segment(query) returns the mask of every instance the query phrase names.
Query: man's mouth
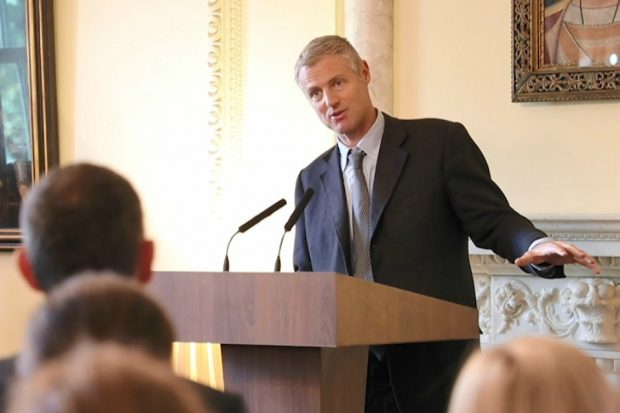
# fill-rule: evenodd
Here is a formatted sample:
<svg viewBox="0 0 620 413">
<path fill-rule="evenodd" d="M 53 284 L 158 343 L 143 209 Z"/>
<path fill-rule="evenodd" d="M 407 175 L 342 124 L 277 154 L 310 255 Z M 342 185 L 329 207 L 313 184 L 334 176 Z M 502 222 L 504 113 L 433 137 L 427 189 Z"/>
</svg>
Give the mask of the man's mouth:
<svg viewBox="0 0 620 413">
<path fill-rule="evenodd" d="M 345 111 L 343 110 L 339 111 L 337 111 L 330 114 L 329 117 L 332 120 L 337 121 L 341 120 Z"/>
</svg>

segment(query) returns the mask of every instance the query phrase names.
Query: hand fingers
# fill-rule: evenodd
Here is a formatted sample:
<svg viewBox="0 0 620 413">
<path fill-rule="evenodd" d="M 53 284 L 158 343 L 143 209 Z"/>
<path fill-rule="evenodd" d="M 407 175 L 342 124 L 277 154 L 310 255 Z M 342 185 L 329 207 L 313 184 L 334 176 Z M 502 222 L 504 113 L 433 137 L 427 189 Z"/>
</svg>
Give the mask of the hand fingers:
<svg viewBox="0 0 620 413">
<path fill-rule="evenodd" d="M 592 271 L 597 274 L 600 274 L 601 272 L 600 268 L 597 263 L 595 259 L 588 254 L 585 254 L 585 256 L 581 257 L 575 259 L 576 263 L 580 264 L 588 268 Z"/>
<path fill-rule="evenodd" d="M 584 251 L 574 245 L 570 244 L 560 241 L 556 242 L 561 246 L 571 255 L 575 262 L 584 266 L 588 268 L 597 274 L 601 273 L 600 267 L 596 261 L 591 255 Z"/>
<path fill-rule="evenodd" d="M 583 257 L 585 256 L 589 256 L 589 254 L 572 244 L 569 244 L 565 242 L 561 241 L 556 241 L 557 245 L 561 247 L 567 252 L 571 255 L 577 258 Z"/>
<path fill-rule="evenodd" d="M 573 245 L 560 241 L 548 242 L 538 245 L 537 247 L 515 260 L 515 264 L 522 267 L 531 264 L 537 264 L 548 263 L 553 265 L 574 264 L 579 264 L 586 267 L 596 274 L 600 274 L 601 270 L 594 258 L 584 251 Z"/>
</svg>

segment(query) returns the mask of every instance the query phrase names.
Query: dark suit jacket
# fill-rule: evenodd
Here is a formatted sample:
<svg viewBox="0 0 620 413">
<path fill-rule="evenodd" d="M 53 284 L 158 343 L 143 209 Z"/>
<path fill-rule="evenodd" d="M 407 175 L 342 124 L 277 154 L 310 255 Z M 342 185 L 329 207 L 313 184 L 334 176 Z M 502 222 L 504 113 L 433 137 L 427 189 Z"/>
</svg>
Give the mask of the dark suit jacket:
<svg viewBox="0 0 620 413">
<path fill-rule="evenodd" d="M 371 259 L 375 282 L 474 307 L 476 303 L 472 276 L 468 255 L 468 235 L 478 247 L 487 248 L 512 261 L 524 253 L 533 241 L 546 235 L 510 207 L 502 191 L 491 179 L 488 167 L 483 155 L 462 125 L 438 119 L 401 120 L 385 115 L 385 128 L 378 157 L 371 203 Z M 314 188 L 315 194 L 297 225 L 294 252 L 294 267 L 296 271 L 331 271 L 352 274 L 348 218 L 338 149 L 335 145 L 300 172 L 296 187 L 297 201 L 307 188 Z M 391 382 L 401 411 L 443 412 L 448 398 L 452 382 L 468 346 L 464 341 L 389 346 L 387 352 Z M 561 269 L 543 275 L 549 277 L 563 276 Z"/>
<path fill-rule="evenodd" d="M 204 404 L 209 408 L 209 411 L 216 413 L 246 413 L 246 408 L 242 398 L 237 395 L 229 393 L 225 393 L 207 386 L 184 379 L 182 380 L 190 382 L 191 386 L 195 388 Z M 6 404 L 8 400 L 8 392 L 10 388 L 11 382 L 15 377 L 15 365 L 16 357 L 12 357 L 0 360 L 0 413 L 6 410 Z"/>
</svg>

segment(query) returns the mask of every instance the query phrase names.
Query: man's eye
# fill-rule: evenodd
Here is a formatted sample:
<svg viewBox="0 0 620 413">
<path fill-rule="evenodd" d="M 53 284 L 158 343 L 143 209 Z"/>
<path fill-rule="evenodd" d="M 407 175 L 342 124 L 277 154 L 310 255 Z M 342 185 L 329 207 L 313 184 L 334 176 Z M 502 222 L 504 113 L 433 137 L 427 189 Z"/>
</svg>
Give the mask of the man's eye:
<svg viewBox="0 0 620 413">
<path fill-rule="evenodd" d="M 318 100 L 320 97 L 320 92 L 316 90 L 314 90 L 309 93 L 309 95 L 310 99 L 314 100 Z"/>
<path fill-rule="evenodd" d="M 339 87 L 343 86 L 344 85 L 344 81 L 339 79 L 340 80 L 335 80 L 334 82 L 334 86 Z"/>
</svg>

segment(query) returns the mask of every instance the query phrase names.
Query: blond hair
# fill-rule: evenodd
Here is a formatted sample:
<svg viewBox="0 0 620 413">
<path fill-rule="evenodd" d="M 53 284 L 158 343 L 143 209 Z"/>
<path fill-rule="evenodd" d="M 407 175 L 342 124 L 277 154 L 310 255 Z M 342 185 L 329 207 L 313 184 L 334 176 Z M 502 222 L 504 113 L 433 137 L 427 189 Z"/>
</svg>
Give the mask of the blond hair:
<svg viewBox="0 0 620 413">
<path fill-rule="evenodd" d="M 302 68 L 312 66 L 325 56 L 340 55 L 346 59 L 353 70 L 359 74 L 361 74 L 363 67 L 363 61 L 359 54 L 347 39 L 336 35 L 326 35 L 311 40 L 304 48 L 300 54 L 295 65 L 295 80 L 297 84 L 301 86 L 299 76 Z"/>
<path fill-rule="evenodd" d="M 612 390 L 607 380 L 594 361 L 576 347 L 556 339 L 545 337 L 529 337 L 515 340 L 497 348 L 475 353 L 466 363 L 458 377 L 453 390 L 448 413 L 605 413 L 611 411 L 614 400 Z"/>
<path fill-rule="evenodd" d="M 177 377 L 166 363 L 137 350 L 114 344 L 82 344 L 64 357 L 46 363 L 31 376 L 21 380 L 13 390 L 7 412 L 14 413 L 130 413 L 136 412 L 163 413 L 208 413 L 198 395 L 189 383 Z"/>
</svg>

